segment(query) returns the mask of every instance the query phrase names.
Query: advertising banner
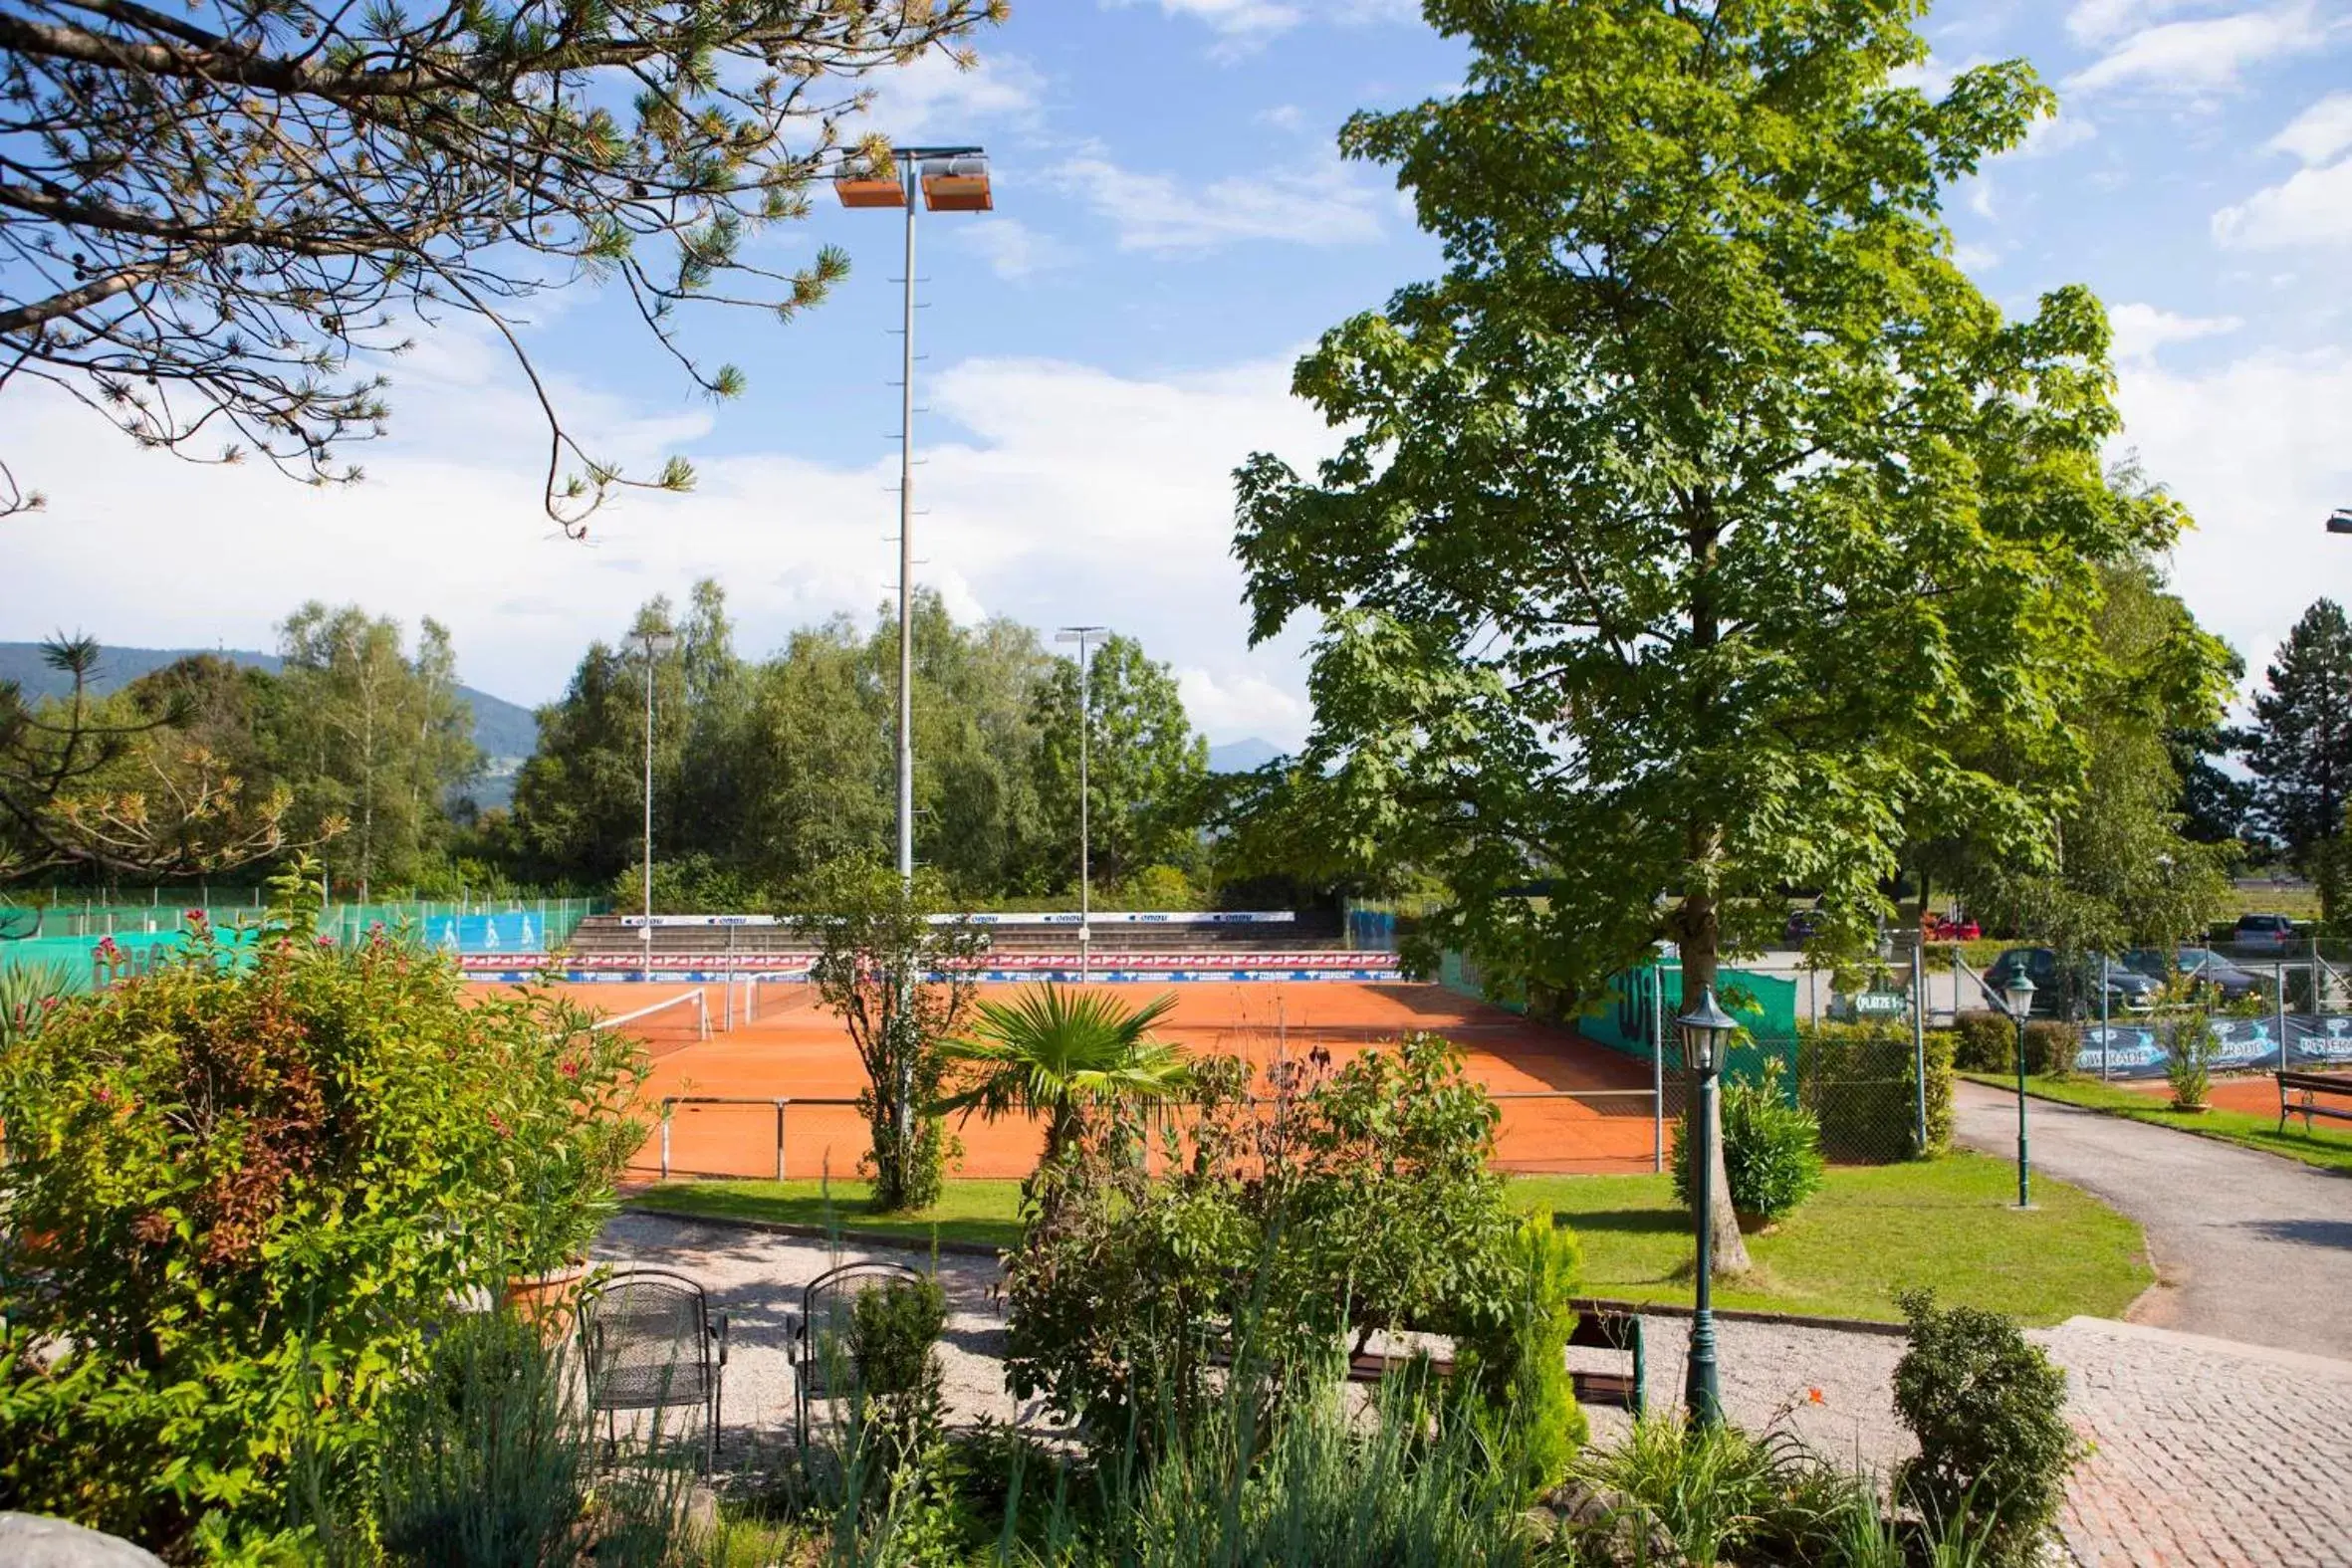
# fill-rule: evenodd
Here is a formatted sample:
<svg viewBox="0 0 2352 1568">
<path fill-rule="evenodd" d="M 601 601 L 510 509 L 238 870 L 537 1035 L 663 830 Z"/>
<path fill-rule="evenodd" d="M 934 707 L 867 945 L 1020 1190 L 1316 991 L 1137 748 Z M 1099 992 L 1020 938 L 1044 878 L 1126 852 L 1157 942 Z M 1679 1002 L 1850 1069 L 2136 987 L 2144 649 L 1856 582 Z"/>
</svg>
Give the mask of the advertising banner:
<svg viewBox="0 0 2352 1568">
<path fill-rule="evenodd" d="M 2144 1023 L 2089 1024 L 2084 1028 L 2077 1058 L 2077 1071 L 2114 1077 L 2162 1077 L 2166 1072 L 2175 1020 Z M 2284 1065 L 2291 1069 L 2352 1065 L 2352 1015 L 2287 1014 L 2284 1018 L 2286 1049 Z M 2277 1068 L 2281 1063 L 2276 1017 L 2213 1019 L 2220 1050 L 2212 1066 L 2215 1071 Z"/>
</svg>

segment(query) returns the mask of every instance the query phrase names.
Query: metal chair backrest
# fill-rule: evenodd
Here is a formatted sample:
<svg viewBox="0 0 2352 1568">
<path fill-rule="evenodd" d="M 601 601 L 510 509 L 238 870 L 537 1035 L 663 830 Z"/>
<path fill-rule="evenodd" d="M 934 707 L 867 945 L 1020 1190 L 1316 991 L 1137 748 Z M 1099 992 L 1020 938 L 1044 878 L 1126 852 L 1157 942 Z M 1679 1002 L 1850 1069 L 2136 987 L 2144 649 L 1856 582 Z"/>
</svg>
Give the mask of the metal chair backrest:
<svg viewBox="0 0 2352 1568">
<path fill-rule="evenodd" d="M 853 1388 L 856 1374 L 849 1353 L 849 1333 L 857 1299 L 867 1289 L 886 1289 L 892 1283 L 919 1284 L 924 1276 L 912 1267 L 895 1262 L 861 1261 L 836 1266 L 814 1279 L 804 1290 L 802 1327 L 803 1345 L 799 1375 L 810 1398 L 835 1398 Z"/>
<path fill-rule="evenodd" d="M 701 1286 L 682 1275 L 656 1268 L 631 1268 L 608 1276 L 581 1305 L 582 1329 L 587 1348 L 589 1401 L 593 1409 L 646 1409 L 706 1402 L 711 1396 L 713 1340 L 707 1298 Z"/>
</svg>

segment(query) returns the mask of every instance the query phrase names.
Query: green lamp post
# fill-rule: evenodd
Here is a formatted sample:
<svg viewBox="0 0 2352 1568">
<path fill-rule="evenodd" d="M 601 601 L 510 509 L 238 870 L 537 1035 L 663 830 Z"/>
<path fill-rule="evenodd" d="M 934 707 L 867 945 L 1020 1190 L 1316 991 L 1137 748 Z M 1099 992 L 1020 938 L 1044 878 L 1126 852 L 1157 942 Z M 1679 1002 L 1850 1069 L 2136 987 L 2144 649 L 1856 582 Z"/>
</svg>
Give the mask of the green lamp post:
<svg viewBox="0 0 2352 1568">
<path fill-rule="evenodd" d="M 2029 1170 L 2026 1079 L 2027 1069 L 2026 1031 L 2031 1003 L 2036 990 L 2023 966 L 2019 964 L 2002 987 L 2003 1003 L 2014 1023 L 2016 1036 L 2014 1053 L 2017 1087 L 2017 1207 L 2021 1210 L 2029 1208 Z"/>
<path fill-rule="evenodd" d="M 1723 1417 L 1712 1303 L 1712 1153 L 1710 1132 L 1714 1125 L 1718 1075 L 1724 1051 L 1739 1022 L 1721 1008 L 1712 987 L 1707 987 L 1696 1008 L 1676 1019 L 1688 1066 L 1697 1072 L 1697 1097 L 1689 1141 L 1696 1241 L 1695 1299 L 1686 1375 L 1686 1408 L 1693 1427 L 1719 1426 Z"/>
</svg>

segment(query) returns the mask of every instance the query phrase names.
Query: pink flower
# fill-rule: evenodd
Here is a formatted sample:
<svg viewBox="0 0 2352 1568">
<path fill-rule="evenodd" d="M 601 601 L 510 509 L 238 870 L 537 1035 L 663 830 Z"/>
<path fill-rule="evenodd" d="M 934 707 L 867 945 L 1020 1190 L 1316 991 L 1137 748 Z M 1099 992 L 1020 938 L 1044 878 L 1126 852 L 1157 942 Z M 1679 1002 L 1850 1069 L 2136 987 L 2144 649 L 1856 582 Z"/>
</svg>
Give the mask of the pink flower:
<svg viewBox="0 0 2352 1568">
<path fill-rule="evenodd" d="M 189 908 L 183 914 L 188 923 L 200 925 L 205 923 L 207 918 L 205 910 L 200 908 Z"/>
</svg>

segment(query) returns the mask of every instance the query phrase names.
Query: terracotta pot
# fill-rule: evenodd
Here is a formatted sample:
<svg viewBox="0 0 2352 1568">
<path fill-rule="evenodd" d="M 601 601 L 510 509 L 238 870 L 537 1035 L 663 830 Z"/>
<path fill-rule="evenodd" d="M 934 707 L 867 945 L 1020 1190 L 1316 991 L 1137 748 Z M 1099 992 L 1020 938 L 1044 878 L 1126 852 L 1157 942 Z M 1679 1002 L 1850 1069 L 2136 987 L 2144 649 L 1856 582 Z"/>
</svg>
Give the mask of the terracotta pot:
<svg viewBox="0 0 2352 1568">
<path fill-rule="evenodd" d="M 1753 1234 L 1767 1233 L 1775 1229 L 1775 1222 L 1764 1215 L 1736 1212 L 1737 1225 L 1743 1234 Z"/>
<path fill-rule="evenodd" d="M 560 1268 L 536 1275 L 508 1279 L 504 1291 L 504 1301 L 520 1320 L 536 1325 L 544 1337 L 552 1340 L 570 1331 L 578 1299 L 591 1265 L 584 1258 Z"/>
<path fill-rule="evenodd" d="M 2186 1104 L 2176 1100 L 2171 1102 L 2168 1108 L 2176 1112 L 2190 1114 L 2201 1114 L 2211 1111 L 2211 1103 Z"/>
</svg>

